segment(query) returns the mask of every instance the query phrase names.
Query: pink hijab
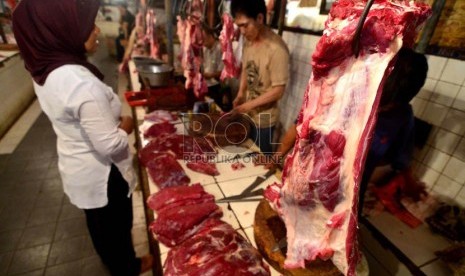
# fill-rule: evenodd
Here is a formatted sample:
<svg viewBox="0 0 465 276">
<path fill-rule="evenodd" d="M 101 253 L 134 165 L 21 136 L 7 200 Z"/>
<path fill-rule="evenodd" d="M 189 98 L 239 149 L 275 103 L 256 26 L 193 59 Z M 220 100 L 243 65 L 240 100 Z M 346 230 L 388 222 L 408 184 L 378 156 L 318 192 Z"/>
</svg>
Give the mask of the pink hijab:
<svg viewBox="0 0 465 276">
<path fill-rule="evenodd" d="M 92 64 L 87 61 L 86 52 L 84 44 L 93 30 L 96 16 L 99 6 L 99 0 L 22 0 L 15 9 L 12 17 L 13 31 L 19 48 L 25 63 L 25 67 L 31 74 L 36 83 L 40 85 L 44 84 L 50 72 L 63 65 L 70 64 L 76 64 L 81 65 L 89 69 L 98 79 L 103 79 L 103 74 Z"/>
</svg>

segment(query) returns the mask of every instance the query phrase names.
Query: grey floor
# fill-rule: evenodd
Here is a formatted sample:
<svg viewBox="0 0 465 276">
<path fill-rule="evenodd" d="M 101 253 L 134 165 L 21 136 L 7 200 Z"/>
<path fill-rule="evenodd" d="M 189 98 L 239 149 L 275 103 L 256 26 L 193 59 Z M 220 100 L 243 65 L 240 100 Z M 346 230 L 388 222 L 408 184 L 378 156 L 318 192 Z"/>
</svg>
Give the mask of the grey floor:
<svg viewBox="0 0 465 276">
<path fill-rule="evenodd" d="M 96 276 L 109 275 L 93 248 L 87 228 L 83 211 L 70 204 L 69 200 L 64 194 L 57 167 L 56 138 L 50 123 L 42 112 L 13 153 L 0 155 L 0 275 L 75 275 Z M 107 54 L 104 48 L 91 58 L 99 67 L 105 75 L 105 82 L 116 90 L 118 84 L 117 62 Z M 142 234 L 145 226 L 141 226 Z"/>
</svg>

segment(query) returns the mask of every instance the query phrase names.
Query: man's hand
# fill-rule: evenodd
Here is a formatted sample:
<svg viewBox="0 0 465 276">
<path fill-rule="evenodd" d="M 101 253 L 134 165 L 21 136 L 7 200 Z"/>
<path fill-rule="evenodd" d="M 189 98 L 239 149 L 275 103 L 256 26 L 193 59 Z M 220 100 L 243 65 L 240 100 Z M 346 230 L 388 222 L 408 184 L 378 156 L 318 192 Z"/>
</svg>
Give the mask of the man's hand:
<svg viewBox="0 0 465 276">
<path fill-rule="evenodd" d="M 244 103 L 245 101 L 245 96 L 241 95 L 243 94 L 238 94 L 236 98 L 234 99 L 233 103 L 233 107 L 236 107 Z"/>
</svg>

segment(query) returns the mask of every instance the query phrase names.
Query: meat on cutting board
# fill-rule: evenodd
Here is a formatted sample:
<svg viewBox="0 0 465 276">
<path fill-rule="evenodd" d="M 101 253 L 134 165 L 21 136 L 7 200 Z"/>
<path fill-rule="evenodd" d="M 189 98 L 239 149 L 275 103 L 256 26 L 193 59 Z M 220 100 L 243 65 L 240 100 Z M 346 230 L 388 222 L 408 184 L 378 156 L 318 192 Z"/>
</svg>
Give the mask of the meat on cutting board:
<svg viewBox="0 0 465 276">
<path fill-rule="evenodd" d="M 206 192 L 202 186 L 199 183 L 188 186 L 180 186 L 168 187 L 157 192 L 149 196 L 147 200 L 147 204 L 150 208 L 156 212 L 163 212 L 168 209 L 172 208 L 176 208 L 179 206 L 183 206 L 206 203 L 214 203 L 214 196 Z"/>
<path fill-rule="evenodd" d="M 222 212 L 219 206 L 212 202 L 207 202 L 193 205 L 184 205 L 173 208 L 167 208 L 157 213 L 157 218 L 150 224 L 150 228 L 156 239 L 168 247 L 172 247 L 181 244 L 182 242 L 196 234 L 207 218 L 218 218 L 222 216 Z"/>
<path fill-rule="evenodd" d="M 188 185 L 190 182 L 190 178 L 186 174 L 184 170 L 173 155 L 165 152 L 166 153 L 159 153 L 151 160 L 146 164 L 148 171 L 150 177 L 157 186 L 161 189 L 168 187 L 177 186 Z"/>
<path fill-rule="evenodd" d="M 330 259 L 339 270 L 346 275 L 354 275 L 359 256 L 357 241 L 357 207 L 359 186 L 367 149 L 376 118 L 376 112 L 384 80 L 390 71 L 396 54 L 402 46 L 412 47 L 418 26 L 430 15 L 430 9 L 425 4 L 403 1 L 395 1 L 379 0 L 374 2 L 364 25 L 360 41 L 360 54 L 357 59 L 353 54 L 351 45 L 353 35 L 366 2 L 351 0 L 339 0 L 334 3 L 330 12 L 324 33 L 317 46 L 312 58 L 313 71 L 306 90 L 297 126 L 297 138 L 293 152 L 287 157 L 283 173 L 283 185 L 270 186 L 265 194 L 286 224 L 288 248 L 284 267 L 291 268 L 304 267 L 307 262 L 319 258 L 325 260 Z"/>
<path fill-rule="evenodd" d="M 214 275 L 231 276 L 240 275 L 247 276 L 270 275 L 269 267 L 263 262 L 259 253 L 247 240 L 240 235 L 228 224 L 217 219 L 209 219 L 201 227 L 196 235 L 190 238 L 178 246 L 170 250 L 164 265 L 164 275 L 169 276 L 195 276 Z"/>
</svg>

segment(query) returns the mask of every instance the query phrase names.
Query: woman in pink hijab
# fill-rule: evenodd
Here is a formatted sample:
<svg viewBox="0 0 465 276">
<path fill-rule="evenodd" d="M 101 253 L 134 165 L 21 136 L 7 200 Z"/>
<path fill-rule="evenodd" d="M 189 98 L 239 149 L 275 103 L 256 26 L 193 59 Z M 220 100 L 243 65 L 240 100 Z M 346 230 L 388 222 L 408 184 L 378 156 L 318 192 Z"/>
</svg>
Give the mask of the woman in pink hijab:
<svg viewBox="0 0 465 276">
<path fill-rule="evenodd" d="M 65 192 L 72 203 L 85 212 L 88 227 L 95 249 L 112 275 L 137 275 L 150 269 L 153 262 L 151 255 L 136 259 L 131 237 L 131 232 L 133 216 L 131 194 L 137 183 L 132 165 L 132 156 L 129 151 L 128 136 L 133 130 L 132 118 L 121 115 L 121 104 L 118 97 L 109 86 L 102 82 L 103 75 L 96 67 L 87 61 L 86 54 L 94 52 L 98 44 L 99 28 L 94 24 L 100 1 L 92 0 L 22 0 L 13 13 L 13 31 L 26 67 L 33 79 L 34 89 L 42 109 L 52 123 L 57 139 L 58 165 Z"/>
</svg>

